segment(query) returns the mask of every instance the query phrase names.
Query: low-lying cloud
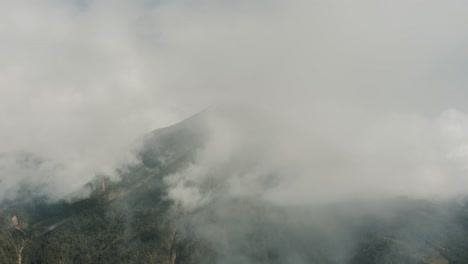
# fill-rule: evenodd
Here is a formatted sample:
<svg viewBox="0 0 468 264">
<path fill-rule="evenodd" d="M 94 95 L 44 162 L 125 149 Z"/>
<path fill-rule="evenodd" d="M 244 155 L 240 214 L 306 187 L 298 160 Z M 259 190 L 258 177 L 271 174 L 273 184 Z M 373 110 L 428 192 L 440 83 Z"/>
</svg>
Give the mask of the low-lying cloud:
<svg viewBox="0 0 468 264">
<path fill-rule="evenodd" d="M 467 3 L 461 0 L 330 1 L 322 0 L 221 1 L 207 0 L 122 0 L 112 1 L 78 0 L 12 1 L 0 0 L 0 200 L 13 199 L 25 189 L 56 198 L 66 197 L 83 186 L 98 174 L 112 175 L 121 164 L 136 161 L 130 150 L 148 131 L 175 123 L 209 106 L 236 103 L 251 105 L 253 109 L 238 111 L 237 107 L 208 110 L 207 129 L 209 137 L 190 163 L 164 177 L 168 196 L 186 216 L 179 221 L 192 227 L 189 231 L 211 243 L 222 263 L 258 263 L 276 257 L 278 263 L 308 263 L 320 254 L 331 263 L 351 263 L 359 241 L 360 230 L 373 230 L 368 217 L 386 224 L 396 221 L 400 238 L 408 238 L 413 248 L 432 249 L 425 238 L 427 234 L 441 245 L 460 232 L 454 221 L 455 211 L 445 205 L 428 216 L 424 214 L 429 206 L 398 199 L 396 205 L 380 201 L 401 196 L 442 201 L 466 197 L 468 158 L 467 60 L 468 56 Z M 323 204 L 339 204 L 342 209 L 322 208 Z M 415 214 L 402 222 L 396 215 Z M 168 163 L 172 156 L 156 158 Z M 311 244 L 318 248 L 314 251 L 308 250 Z"/>
<path fill-rule="evenodd" d="M 270 188 L 264 195 L 269 199 L 287 201 L 335 198 L 370 191 L 377 193 L 445 196 L 464 192 L 464 146 L 466 79 L 465 75 L 468 34 L 465 23 L 468 7 L 461 1 L 394 1 L 387 3 L 371 1 L 258 1 L 122 1 L 111 2 L 90 1 L 0 2 L 0 149 L 3 153 L 30 152 L 60 164 L 62 170 L 58 181 L 65 191 L 79 188 L 98 173 L 110 173 L 122 160 L 119 153 L 151 129 L 168 125 L 210 105 L 235 102 L 255 105 L 272 114 L 279 132 L 254 131 L 255 137 L 231 135 L 222 129 L 199 157 L 199 163 L 190 169 L 201 175 L 206 168 L 225 161 L 213 160 L 212 153 L 220 153 L 218 160 L 231 151 L 244 151 L 251 143 L 265 145 L 253 175 L 269 174 L 278 169 L 293 178 L 280 188 Z M 22 179 L 4 169 L 0 177 L 14 190 Z M 242 186 L 256 176 L 249 175 L 232 180 L 231 186 Z M 320 182 L 322 187 L 309 191 L 310 180 Z M 232 187 L 232 192 L 243 192 L 241 187 Z M 254 183 L 251 192 L 258 192 Z"/>
<path fill-rule="evenodd" d="M 386 199 L 398 197 L 407 197 L 415 199 L 451 199 L 463 197 L 468 192 L 466 175 L 468 167 L 467 144 L 468 115 L 450 109 L 434 118 L 426 118 L 416 115 L 392 115 L 370 120 L 355 120 L 353 125 L 317 120 L 313 126 L 287 121 L 282 122 L 275 116 L 247 111 L 240 115 L 234 115 L 237 110 L 215 111 L 208 115 L 211 139 L 199 152 L 191 165 L 165 178 L 170 187 L 169 196 L 188 209 L 193 210 L 220 197 L 243 198 L 255 198 L 281 205 L 316 204 L 368 199 Z"/>
</svg>

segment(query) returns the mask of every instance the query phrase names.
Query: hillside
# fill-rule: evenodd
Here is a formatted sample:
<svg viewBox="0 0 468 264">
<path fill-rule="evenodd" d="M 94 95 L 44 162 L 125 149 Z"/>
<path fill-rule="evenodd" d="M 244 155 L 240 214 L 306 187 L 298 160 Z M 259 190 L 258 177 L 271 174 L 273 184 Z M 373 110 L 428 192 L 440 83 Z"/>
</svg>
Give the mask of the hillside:
<svg viewBox="0 0 468 264">
<path fill-rule="evenodd" d="M 48 197 L 26 192 L 18 199 L 3 202 L 0 211 L 0 263 L 152 263 L 183 264 L 285 263 L 300 264 L 305 263 L 368 264 L 405 263 L 424 264 L 468 263 L 468 206 L 461 202 L 435 202 L 403 198 L 370 202 L 356 201 L 319 205 L 282 206 L 254 197 L 244 197 L 218 196 L 193 210 L 184 210 L 168 197 L 168 186 L 165 178 L 186 168 L 194 161 L 197 151 L 203 147 L 209 135 L 206 125 L 206 113 L 194 116 L 176 125 L 154 131 L 144 137 L 144 144 L 138 155 L 140 163 L 119 169 L 119 180 L 99 176 L 85 187 L 91 192 L 86 199 L 52 201 Z M 228 110 L 223 110 L 223 115 L 230 115 Z"/>
</svg>

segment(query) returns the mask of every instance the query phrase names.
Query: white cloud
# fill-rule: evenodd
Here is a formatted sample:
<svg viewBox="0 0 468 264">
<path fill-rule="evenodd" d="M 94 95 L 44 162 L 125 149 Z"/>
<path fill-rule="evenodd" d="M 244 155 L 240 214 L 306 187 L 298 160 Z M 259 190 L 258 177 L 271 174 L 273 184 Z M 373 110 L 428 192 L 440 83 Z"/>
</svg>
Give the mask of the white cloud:
<svg viewBox="0 0 468 264">
<path fill-rule="evenodd" d="M 434 143 L 418 137 L 425 127 L 434 129 L 432 118 L 447 109 L 457 109 L 462 113 L 468 111 L 464 101 L 467 82 L 462 59 L 467 56 L 468 32 L 465 28 L 468 6 L 463 1 L 449 0 L 375 2 L 366 0 L 352 1 L 196 1 L 51 1 L 38 3 L 27 1 L 0 1 L 0 148 L 2 152 L 31 151 L 54 159 L 70 168 L 68 180 L 74 187 L 84 183 L 95 173 L 114 166 L 117 153 L 133 140 L 151 129 L 169 124 L 209 105 L 227 102 L 251 103 L 271 110 L 278 118 L 289 120 L 293 130 L 311 142 L 321 141 L 325 152 L 348 151 L 360 143 L 357 130 L 386 124 L 388 114 L 420 116 L 407 122 L 411 124 L 391 124 L 391 130 L 396 128 L 396 135 L 384 138 L 385 129 L 371 130 L 378 143 L 391 145 L 399 151 L 406 151 L 404 141 L 407 136 L 413 137 L 416 150 L 432 150 Z M 463 145 L 449 145 L 450 157 L 463 157 Z M 436 138 L 436 144 L 446 145 L 444 136 L 428 135 Z M 441 174 L 435 169 L 430 172 L 435 180 Z M 384 148 L 385 155 L 401 155 Z M 390 163 L 377 159 L 385 169 Z M 287 142 L 284 151 L 299 152 L 296 148 L 287 149 Z M 429 163 L 430 157 L 420 158 Z"/>
</svg>

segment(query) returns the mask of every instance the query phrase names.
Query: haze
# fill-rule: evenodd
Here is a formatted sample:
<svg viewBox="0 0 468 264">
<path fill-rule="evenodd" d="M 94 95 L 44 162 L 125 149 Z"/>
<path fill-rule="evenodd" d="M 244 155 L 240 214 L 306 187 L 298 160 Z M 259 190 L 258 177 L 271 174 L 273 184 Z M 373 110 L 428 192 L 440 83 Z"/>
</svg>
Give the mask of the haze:
<svg viewBox="0 0 468 264">
<path fill-rule="evenodd" d="M 222 166 L 224 157 L 236 156 L 252 148 L 251 143 L 260 144 L 268 155 L 260 156 L 261 163 L 243 177 L 231 178 L 228 190 L 234 195 L 259 195 L 266 199 L 280 203 L 298 203 L 346 199 L 350 197 L 400 196 L 450 198 L 466 195 L 468 155 L 467 77 L 468 63 L 468 4 L 462 0 L 330 1 L 209 1 L 176 0 L 172 1 L 51 1 L 38 2 L 26 1 L 0 1 L 0 150 L 7 156 L 11 153 L 33 153 L 57 165 L 45 166 L 47 177 L 33 177 L 45 192 L 60 197 L 74 192 L 99 173 L 111 174 L 120 163 L 134 160 L 125 152 L 136 140 L 152 129 L 170 125 L 212 105 L 247 104 L 267 114 L 268 128 L 258 122 L 242 121 L 239 130 L 230 130 L 223 120 L 213 121 L 215 137 L 201 153 L 192 168 L 169 177 L 167 183 L 175 185 L 171 197 L 191 209 L 206 198 L 192 198 L 190 194 L 199 193 L 197 182 L 189 187 L 179 183 L 191 175 Z M 4 159 L 1 171 L 0 198 L 12 198 L 20 185 L 31 180 L 30 172 L 17 169 L 16 164 Z M 267 188 L 256 181 L 277 168 L 288 174 L 288 178 L 280 177 L 278 184 Z M 207 179 L 200 175 L 200 185 Z"/>
</svg>

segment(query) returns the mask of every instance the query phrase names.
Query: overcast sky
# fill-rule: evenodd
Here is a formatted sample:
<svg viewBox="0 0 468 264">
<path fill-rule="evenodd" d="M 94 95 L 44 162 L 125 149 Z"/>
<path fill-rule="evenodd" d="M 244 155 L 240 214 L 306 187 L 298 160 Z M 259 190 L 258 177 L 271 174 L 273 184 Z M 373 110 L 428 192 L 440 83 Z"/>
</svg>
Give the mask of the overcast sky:
<svg viewBox="0 0 468 264">
<path fill-rule="evenodd" d="M 12 1 L 0 0 L 0 152 L 30 151 L 68 165 L 67 176 L 59 182 L 74 182 L 73 186 L 83 183 L 95 173 L 113 166 L 119 152 L 134 140 L 152 129 L 169 125 L 211 105 L 227 103 L 247 103 L 267 109 L 304 134 L 318 130 L 316 140 L 342 144 L 344 150 L 353 149 L 363 142 L 371 142 L 356 167 L 373 171 L 361 163 L 377 151 L 383 154 L 376 159 L 373 174 L 387 171 L 399 162 L 394 159 L 404 153 L 414 158 L 417 169 L 435 166 L 424 178 L 448 177 L 447 166 L 456 171 L 456 179 L 446 186 L 458 186 L 468 163 L 468 116 L 468 74 L 468 3 L 463 0 L 397 0 L 393 1 L 365 0 L 350 1 L 300 0 L 228 0 L 175 0 L 171 1 L 129 0 L 105 1 L 79 0 Z M 442 157 L 443 165 L 434 165 L 433 156 L 420 158 L 417 153 L 426 153 L 434 150 Z M 456 159 L 456 165 L 446 165 L 447 156 Z M 4 179 L 10 177 L 12 187 L 18 182 L 3 172 Z"/>
</svg>

